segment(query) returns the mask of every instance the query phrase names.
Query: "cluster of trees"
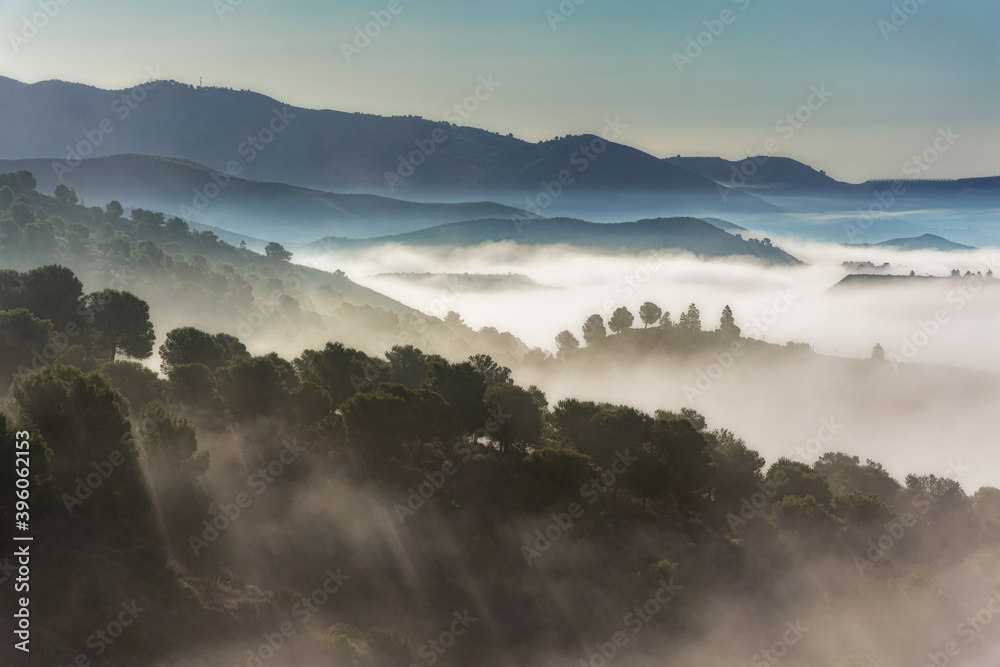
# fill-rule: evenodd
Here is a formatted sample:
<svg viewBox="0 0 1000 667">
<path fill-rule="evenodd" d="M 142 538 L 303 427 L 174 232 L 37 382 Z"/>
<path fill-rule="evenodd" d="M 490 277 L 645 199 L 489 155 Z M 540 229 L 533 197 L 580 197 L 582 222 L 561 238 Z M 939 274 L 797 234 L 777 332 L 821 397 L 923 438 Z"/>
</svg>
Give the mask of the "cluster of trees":
<svg viewBox="0 0 1000 667">
<path fill-rule="evenodd" d="M 989 270 L 984 274 L 981 270 L 974 273 L 970 270 L 968 270 L 963 274 L 959 269 L 953 269 L 950 273 L 950 278 L 959 278 L 963 277 L 968 278 L 976 277 L 980 278 L 993 279 L 994 277 L 992 270 Z"/>
<path fill-rule="evenodd" d="M 149 314 L 149 305 L 129 292 L 111 289 L 84 294 L 82 284 L 69 268 L 53 265 L 48 265 L 23 273 L 8 269 L 0 270 L 0 382 L 9 383 L 15 373 L 22 374 L 58 361 L 93 367 L 105 361 L 114 362 L 120 354 L 141 360 L 151 355 L 155 337 Z"/>
<path fill-rule="evenodd" d="M 696 305 L 691 303 L 675 324 L 669 312 L 665 312 L 653 302 L 645 302 L 639 309 L 639 315 L 644 329 L 654 326 L 660 330 L 688 334 L 703 332 L 700 312 Z M 593 346 L 608 338 L 608 329 L 616 336 L 633 328 L 635 318 L 626 306 L 616 308 L 606 325 L 603 317 L 599 314 L 591 315 L 582 326 L 582 335 L 584 343 L 589 346 Z M 573 333 L 565 329 L 556 336 L 558 355 L 564 357 L 580 348 L 580 342 Z M 731 308 L 727 305 L 723 310 L 718 331 L 722 335 L 735 338 L 740 336 L 741 330 L 736 324 Z"/>
</svg>

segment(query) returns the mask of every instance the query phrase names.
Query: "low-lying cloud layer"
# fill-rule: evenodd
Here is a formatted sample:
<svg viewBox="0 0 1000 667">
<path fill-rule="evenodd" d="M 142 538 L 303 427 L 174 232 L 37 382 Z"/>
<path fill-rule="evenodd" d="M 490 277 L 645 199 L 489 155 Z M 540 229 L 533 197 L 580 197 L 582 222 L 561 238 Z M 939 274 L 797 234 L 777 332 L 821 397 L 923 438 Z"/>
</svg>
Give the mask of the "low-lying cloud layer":
<svg viewBox="0 0 1000 667">
<path fill-rule="evenodd" d="M 652 300 L 676 321 L 692 302 L 699 307 L 704 329 L 716 329 L 723 306 L 730 305 L 744 337 L 774 344 L 804 342 L 820 355 L 745 355 L 715 379 L 717 359 L 663 354 L 548 366 L 515 368 L 520 381 L 537 383 L 553 402 L 566 397 L 625 403 L 647 410 L 693 407 L 704 413 L 714 427 L 731 428 L 772 461 L 813 440 L 826 419 L 843 425 L 835 437 L 805 458 L 810 462 L 825 451 L 844 451 L 882 461 L 895 476 L 917 471 L 941 475 L 956 460 L 970 466 L 961 482 L 971 492 L 981 484 L 1000 482 L 989 470 L 1000 469 L 1000 458 L 988 444 L 999 426 L 994 407 L 1000 395 L 1000 364 L 995 333 L 1000 327 L 1000 283 L 993 284 L 989 271 L 1000 275 L 1000 252 L 989 249 L 959 252 L 905 251 L 778 239 L 774 242 L 805 262 L 801 267 L 773 267 L 733 258 L 707 261 L 690 255 L 597 253 L 564 246 L 521 246 L 505 243 L 450 250 L 384 246 L 356 256 L 328 256 L 303 260 L 321 268 L 344 270 L 353 280 L 438 318 L 454 310 L 473 328 L 494 327 L 514 333 L 529 345 L 555 352 L 554 335 L 567 328 L 582 342 L 581 327 L 587 317 L 597 312 L 607 321 L 618 306 L 628 307 L 640 328 L 639 305 Z M 523 274 L 544 288 L 468 290 L 375 275 L 385 272 Z M 875 279 L 838 285 L 852 270 L 843 262 L 889 263 L 886 274 L 942 277 L 938 279 Z M 870 358 L 875 344 L 883 346 L 888 361 L 874 370 L 859 360 Z M 962 277 L 947 278 L 956 269 Z"/>
</svg>

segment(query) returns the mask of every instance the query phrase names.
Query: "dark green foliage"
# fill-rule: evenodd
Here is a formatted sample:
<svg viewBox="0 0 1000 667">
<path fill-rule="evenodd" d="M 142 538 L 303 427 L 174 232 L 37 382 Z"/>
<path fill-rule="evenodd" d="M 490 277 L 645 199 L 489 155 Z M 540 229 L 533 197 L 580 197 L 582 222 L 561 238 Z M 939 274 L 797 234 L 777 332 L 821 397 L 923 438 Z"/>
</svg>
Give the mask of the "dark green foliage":
<svg viewBox="0 0 1000 667">
<path fill-rule="evenodd" d="M 9 185 L 0 186 L 0 212 L 4 212 L 8 211 L 14 200 L 15 196 L 14 192 Z"/>
<path fill-rule="evenodd" d="M 563 448 L 546 448 L 530 452 L 522 462 L 522 489 L 520 494 L 525 508 L 533 511 L 551 509 L 565 510 L 562 506 L 572 502 L 579 502 L 581 487 L 598 477 L 600 471 L 587 456 L 575 451 Z"/>
<path fill-rule="evenodd" d="M 116 200 L 112 200 L 105 206 L 105 215 L 107 219 L 114 221 L 122 217 L 124 213 L 124 208 L 121 203 Z"/>
<path fill-rule="evenodd" d="M 641 500 L 643 510 L 645 510 L 648 499 L 662 499 L 668 496 L 671 490 L 669 486 L 669 471 L 664 463 L 647 447 L 643 447 L 632 454 L 638 458 L 623 476 L 620 483 L 622 487 L 630 491 Z"/>
<path fill-rule="evenodd" d="M 377 377 L 380 368 L 367 355 L 338 343 L 328 343 L 324 349 L 319 351 L 307 350 L 294 360 L 294 367 L 303 381 L 313 382 L 324 388 L 330 395 L 335 406 L 339 406 L 356 392 L 372 386 L 372 377 Z"/>
<path fill-rule="evenodd" d="M 826 479 L 821 474 L 805 463 L 785 458 L 781 458 L 770 467 L 766 476 L 767 480 L 774 481 L 782 475 L 788 481 L 780 487 L 774 500 L 776 502 L 787 496 L 796 496 L 800 497 L 811 496 L 818 502 L 824 506 L 828 506 L 833 497 Z"/>
<path fill-rule="evenodd" d="M 735 320 L 731 308 L 726 304 L 721 317 L 719 331 L 727 337 L 738 338 L 741 333 L 741 329 L 735 324 Z"/>
<path fill-rule="evenodd" d="M 68 187 L 64 184 L 58 184 L 54 191 L 54 198 L 60 203 L 66 205 L 72 205 L 77 204 L 79 200 L 74 189 Z"/>
<path fill-rule="evenodd" d="M 421 388 L 428 380 L 431 365 L 436 361 L 444 361 L 436 355 L 426 355 L 412 345 L 405 346 L 395 346 L 385 354 L 388 361 L 388 380 L 394 383 L 401 384 L 412 390 Z"/>
<path fill-rule="evenodd" d="M 412 391 L 401 385 L 384 383 L 372 391 L 357 394 L 343 404 L 342 409 L 344 423 L 349 440 L 372 459 L 383 462 L 397 455 L 404 444 L 447 440 L 457 434 L 452 425 L 455 413 L 440 396 L 428 390 Z"/>
<path fill-rule="evenodd" d="M 165 230 L 168 235 L 177 237 L 187 235 L 190 231 L 190 227 L 187 222 L 179 218 L 172 218 L 166 223 Z"/>
<path fill-rule="evenodd" d="M 36 219 L 35 213 L 30 204 L 20 201 L 15 201 L 12 205 L 10 209 L 11 218 L 17 227 L 23 229 L 28 225 L 34 223 Z"/>
<path fill-rule="evenodd" d="M 69 510 L 91 516 L 115 516 L 119 522 L 135 521 L 136 526 L 148 526 L 150 508 L 138 462 L 131 425 L 126 416 L 126 399 L 111 387 L 105 376 L 98 374 L 85 375 L 77 369 L 61 365 L 51 365 L 18 380 L 12 385 L 12 394 L 21 410 L 26 424 L 37 431 L 49 445 L 53 453 L 51 465 L 54 492 L 60 495 Z M 104 485 L 84 503 L 71 503 L 66 500 L 79 484 L 79 480 L 94 472 L 94 464 L 113 460 L 119 456 L 123 462 L 114 468 L 114 483 Z"/>
<path fill-rule="evenodd" d="M 215 402 L 215 385 L 211 369 L 203 364 L 183 364 L 173 366 L 168 374 L 168 393 L 170 402 L 191 407 L 205 408 L 213 406 Z"/>
<path fill-rule="evenodd" d="M 977 515 L 986 520 L 991 520 L 1000 521 L 1000 489 L 993 487 L 982 487 L 972 496 L 973 508 Z"/>
<path fill-rule="evenodd" d="M 550 414 L 549 419 L 561 443 L 565 446 L 578 449 L 587 437 L 591 418 L 602 408 L 595 403 L 573 399 L 564 399 L 558 402 Z"/>
<path fill-rule="evenodd" d="M 86 321 L 95 329 L 97 348 L 113 361 L 120 352 L 137 359 L 145 359 L 152 355 L 155 336 L 149 317 L 149 308 L 147 303 L 130 293 L 111 289 L 107 289 L 100 292 L 87 295 L 83 300 L 87 316 Z"/>
<path fill-rule="evenodd" d="M 607 331 L 604 324 L 603 318 L 599 314 L 594 314 L 587 319 L 583 326 L 582 330 L 584 341 L 588 346 L 596 345 L 607 337 Z"/>
<path fill-rule="evenodd" d="M 289 394 L 291 416 L 299 426 L 308 427 L 326 418 L 330 413 L 333 407 L 333 402 L 328 392 L 317 384 L 310 382 L 303 382 Z"/>
<path fill-rule="evenodd" d="M 56 238 L 56 231 L 53 225 L 46 221 L 36 221 L 25 224 L 21 234 L 20 249 L 26 258 L 38 261 L 51 261 L 56 258 L 58 246 Z"/>
<path fill-rule="evenodd" d="M 874 494 L 865 495 L 859 492 L 854 492 L 847 495 L 839 496 L 834 501 L 835 515 L 851 528 L 864 530 L 866 534 L 877 530 L 896 516 L 895 511 Z"/>
<path fill-rule="evenodd" d="M 21 291 L 21 284 L 22 278 L 20 273 L 11 269 L 0 269 L 0 310 L 11 310 L 19 307 L 23 307 L 23 297 Z"/>
<path fill-rule="evenodd" d="M 136 361 L 120 361 L 109 362 L 100 367 L 100 372 L 108 376 L 113 386 L 128 400 L 131 414 L 136 414 L 139 409 L 146 404 L 161 400 L 164 384 L 154 372 Z"/>
<path fill-rule="evenodd" d="M 294 389 L 298 383 L 293 366 L 273 353 L 267 356 L 236 359 L 214 373 L 214 382 L 219 396 L 228 410 L 240 421 L 273 414 L 280 411 L 286 405 L 290 390 Z"/>
<path fill-rule="evenodd" d="M 192 534 L 197 534 L 200 522 L 204 515 L 205 505 L 200 487 L 200 479 L 210 467 L 210 455 L 206 452 L 198 453 L 198 442 L 194 424 L 167 411 L 160 404 L 150 403 L 141 407 L 138 423 L 142 426 L 140 442 L 146 453 L 147 464 L 151 474 L 152 491 L 161 510 L 160 519 L 170 543 L 181 544 Z"/>
<path fill-rule="evenodd" d="M 9 187 L 17 195 L 26 195 L 35 191 L 37 187 L 37 182 L 33 174 L 29 171 L 18 171 L 0 175 L 0 188 Z"/>
<path fill-rule="evenodd" d="M 576 442 L 577 449 L 591 458 L 600 467 L 607 468 L 614 462 L 618 454 L 630 449 L 634 452 L 651 439 L 650 429 L 652 420 L 646 415 L 626 405 L 612 408 L 602 408 L 593 415 L 584 429 L 582 438 Z"/>
<path fill-rule="evenodd" d="M 692 408 L 682 408 L 678 414 L 670 413 L 663 413 L 657 410 L 656 417 L 661 417 L 668 418 L 677 417 L 688 420 L 697 431 L 704 431 L 707 427 L 707 421 L 705 417 Z"/>
<path fill-rule="evenodd" d="M 748 499 L 754 494 L 760 491 L 760 486 L 764 481 L 763 469 L 765 465 L 765 459 L 757 452 L 749 448 L 743 440 L 737 437 L 730 431 L 723 429 L 705 435 L 709 443 L 709 453 L 715 465 L 715 473 L 712 481 L 713 497 L 719 507 L 728 512 L 737 507 L 744 498 Z"/>
<path fill-rule="evenodd" d="M 556 336 L 557 352 L 559 358 L 564 358 L 578 350 L 580 346 L 578 339 L 568 330 L 564 330 Z"/>
<path fill-rule="evenodd" d="M 607 325 L 614 333 L 618 334 L 630 328 L 634 322 L 634 317 L 626 307 L 618 307 L 614 312 Z"/>
<path fill-rule="evenodd" d="M 484 399 L 487 383 L 481 373 L 469 362 L 454 364 L 441 360 L 433 363 L 429 375 L 429 388 L 438 394 L 457 411 L 458 423 L 463 431 L 469 433 L 485 428 L 488 416 L 484 403 Z"/>
<path fill-rule="evenodd" d="M 50 320 L 57 329 L 63 329 L 68 322 L 81 319 L 78 314 L 79 302 L 83 294 L 83 286 L 71 270 L 62 266 L 48 265 L 23 273 L 20 280 L 20 305 L 26 308 L 38 317 Z"/>
<path fill-rule="evenodd" d="M 663 313 L 661 309 L 655 304 L 651 302 L 645 302 L 639 309 L 640 318 L 644 325 L 644 328 L 659 321 Z"/>
<path fill-rule="evenodd" d="M 222 333 L 218 333 L 213 336 L 214 340 L 224 348 L 224 360 L 227 362 L 239 357 L 246 357 L 251 356 L 245 344 L 240 341 L 237 337 L 230 334 Z"/>
<path fill-rule="evenodd" d="M 266 256 L 270 259 L 281 261 L 290 261 L 292 257 L 292 253 L 286 250 L 281 244 L 274 242 L 269 242 L 265 248 Z"/>
<path fill-rule="evenodd" d="M 702 330 L 702 326 L 700 317 L 700 313 L 696 305 L 692 302 L 685 313 L 681 314 L 678 326 L 683 330 L 691 332 L 698 332 Z"/>
<path fill-rule="evenodd" d="M 226 348 L 216 338 L 193 327 L 185 327 L 168 331 L 164 342 L 159 349 L 162 371 L 168 375 L 172 366 L 196 363 L 203 364 L 214 370 L 223 364 L 226 358 Z"/>
<path fill-rule="evenodd" d="M 493 387 L 512 384 L 511 373 L 511 369 L 500 365 L 488 355 L 482 354 L 478 354 L 470 357 L 468 361 L 482 376 L 485 380 L 488 387 Z"/>
<path fill-rule="evenodd" d="M 690 507 L 711 481 L 714 474 L 715 466 L 708 451 L 708 442 L 705 436 L 696 429 L 688 419 L 657 418 L 652 425 L 650 443 L 652 452 L 665 465 L 667 472 L 667 487 L 679 506 Z"/>
<path fill-rule="evenodd" d="M 502 452 L 509 446 L 518 446 L 523 448 L 539 443 L 543 424 L 542 416 L 534 396 L 531 392 L 513 384 L 506 383 L 492 384 L 485 393 L 485 405 L 493 411 L 493 419 L 498 423 L 491 435 L 500 445 Z"/>
<path fill-rule="evenodd" d="M 0 311 L 0 383 L 4 387 L 9 385 L 15 373 L 25 372 L 43 366 L 58 355 L 58 347 L 47 348 L 54 335 L 54 330 L 50 322 L 37 318 L 26 309 L 21 309 Z"/>
<path fill-rule="evenodd" d="M 955 510 L 965 510 L 971 508 L 971 501 L 957 480 L 947 477 L 939 477 L 935 475 L 916 475 L 912 474 L 905 477 L 906 487 L 900 491 L 907 499 L 926 499 L 932 506 L 932 512 L 946 513 Z"/>
<path fill-rule="evenodd" d="M 194 424 L 186 419 L 180 418 L 164 410 L 160 404 L 148 403 L 141 407 L 139 417 L 141 421 L 151 425 L 144 434 L 142 439 L 147 449 L 151 465 L 155 468 L 160 467 L 170 470 L 177 470 L 197 452 L 198 444 Z"/>
<path fill-rule="evenodd" d="M 836 452 L 822 454 L 814 465 L 815 470 L 825 477 L 833 495 L 844 495 L 856 492 L 864 494 L 876 494 L 885 502 L 892 504 L 900 487 L 899 483 L 890 477 L 881 465 L 869 459 L 865 465 L 861 465 L 859 457 Z"/>
<path fill-rule="evenodd" d="M 805 496 L 787 496 L 772 504 L 770 516 L 771 522 L 780 529 L 800 537 L 817 543 L 834 544 L 839 533 L 841 525 L 840 521 L 826 510 L 822 504 L 809 494 Z"/>
</svg>

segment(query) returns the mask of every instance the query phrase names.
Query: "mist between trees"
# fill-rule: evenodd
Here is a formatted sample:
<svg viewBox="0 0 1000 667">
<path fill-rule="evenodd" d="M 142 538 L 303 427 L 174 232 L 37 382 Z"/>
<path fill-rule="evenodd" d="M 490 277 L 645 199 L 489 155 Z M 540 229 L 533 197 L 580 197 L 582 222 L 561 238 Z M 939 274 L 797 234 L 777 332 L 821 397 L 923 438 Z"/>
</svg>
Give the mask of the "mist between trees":
<svg viewBox="0 0 1000 667">
<path fill-rule="evenodd" d="M 15 431 L 31 432 L 34 523 L 45 549 L 33 565 L 47 574 L 33 593 L 35 622 L 59 640 L 32 648 L 52 664 L 70 664 L 123 600 L 140 600 L 143 611 L 105 652 L 110 664 L 155 656 L 153 665 L 288 664 L 421 665 L 599 663 L 639 664 L 665 655 L 682 664 L 730 664 L 781 655 L 782 664 L 848 667 L 934 661 L 996 580 L 1000 491 L 986 486 L 969 495 L 955 475 L 911 474 L 899 479 L 879 463 L 842 451 L 864 424 L 820 400 L 828 424 L 807 415 L 805 436 L 779 446 L 792 454 L 771 461 L 708 413 L 684 401 L 679 388 L 686 373 L 738 342 L 746 352 L 705 397 L 727 398 L 745 373 L 822 366 L 838 383 L 894 389 L 900 381 L 885 359 L 827 360 L 802 345 L 776 345 L 744 336 L 730 307 L 708 331 L 693 303 L 675 319 L 650 300 L 639 308 L 641 330 L 627 306 L 586 321 L 582 345 L 564 336 L 558 359 L 532 350 L 508 333 L 469 326 L 454 312 L 441 319 L 413 311 L 335 274 L 306 268 L 288 280 L 289 258 L 277 248 L 259 255 L 149 211 L 93 208 L 39 194 L 23 174 L 0 187 L 0 226 L 7 233 L 0 254 L 14 269 L 0 270 L 0 448 L 11 457 Z M 651 407 L 589 398 L 594 383 L 574 383 L 575 374 L 609 366 L 631 374 L 637 358 L 667 377 L 677 394 L 644 394 Z M 232 331 L 265 298 L 279 307 L 244 342 Z M 981 623 L 960 654 L 975 660 L 993 645 L 995 626 Z M 457 609 L 475 617 L 445 652 L 435 649 Z M 394 341 L 408 331 L 411 341 L 385 350 L 362 349 L 374 334 Z M 785 643 L 786 623 L 818 617 L 805 636 Z M 873 543 L 883 552 L 859 573 L 855 558 Z M 63 498 L 77 493 L 82 480 L 90 494 L 68 514 Z M 115 274 L 130 278 L 102 304 Z M 10 498 L 0 500 L 0 519 L 11 519 Z M 2 485 L 12 486 L 13 465 L 4 465 Z M 636 369 L 637 391 L 650 387 Z"/>
</svg>

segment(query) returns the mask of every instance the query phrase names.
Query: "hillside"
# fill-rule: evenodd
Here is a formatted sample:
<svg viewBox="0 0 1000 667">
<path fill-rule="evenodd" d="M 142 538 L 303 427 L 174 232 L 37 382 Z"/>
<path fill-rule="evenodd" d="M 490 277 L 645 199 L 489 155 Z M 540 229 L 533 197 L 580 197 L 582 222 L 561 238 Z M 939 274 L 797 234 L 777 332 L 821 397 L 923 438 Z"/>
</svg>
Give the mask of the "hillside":
<svg viewBox="0 0 1000 667">
<path fill-rule="evenodd" d="M 225 242 L 215 232 L 192 229 L 182 219 L 143 209 L 134 209 L 128 217 L 115 205 L 85 207 L 80 204 L 40 193 L 30 172 L 0 174 L 0 193 L 10 187 L 17 194 L 6 210 L 0 200 L 0 267 L 19 270 L 56 263 L 77 272 L 86 290 L 125 287 L 171 319 L 157 326 L 195 326 L 242 337 L 252 350 L 269 344 L 292 350 L 325 343 L 332 336 L 363 349 L 377 349 L 385 341 L 412 341 L 443 355 L 452 355 L 454 346 L 463 351 L 473 344 L 511 363 L 529 352 L 525 344 L 510 334 L 493 330 L 475 332 L 455 316 L 446 323 L 352 281 L 343 272 L 332 267 L 329 271 L 291 263 L 284 251 L 260 253 Z"/>
<path fill-rule="evenodd" d="M 946 276 L 924 275 L 888 274 L 878 273 L 853 273 L 846 276 L 834 285 L 831 289 L 846 287 L 866 287 L 879 285 L 921 283 L 927 286 L 936 288 L 940 291 L 952 288 L 956 285 L 962 285 L 963 280 L 967 281 L 970 276 L 966 275 Z M 982 277 L 982 286 L 993 290 L 999 282 L 990 275 Z"/>
<path fill-rule="evenodd" d="M 0 160 L 0 173 L 26 170 L 34 172 L 41 190 L 50 192 L 61 183 L 73 188 L 85 201 L 106 202 L 115 198 L 127 206 L 160 211 L 191 221 L 210 225 L 240 234 L 285 242 L 302 242 L 326 234 L 358 238 L 405 232 L 444 223 L 486 217 L 534 216 L 521 210 L 487 202 L 463 204 L 416 203 L 372 195 L 336 194 L 278 183 L 253 181 L 227 175 L 185 160 L 134 155 L 119 155 L 85 160 L 71 171 L 56 173 L 50 159 Z"/>
<path fill-rule="evenodd" d="M 996 584 L 999 491 L 986 486 L 970 497 L 957 480 L 915 473 L 898 482 L 879 462 L 843 452 L 833 437 L 853 421 L 840 415 L 824 420 L 819 434 L 833 445 L 812 462 L 794 451 L 768 465 L 757 449 L 694 409 L 644 411 L 628 405 L 567 398 L 550 403 L 541 389 L 515 382 L 509 370 L 482 353 L 454 364 L 412 348 L 394 348 L 377 357 L 334 343 L 287 359 L 273 352 L 252 356 L 234 337 L 228 351 L 205 331 L 182 329 L 168 333 L 162 377 L 134 362 L 111 359 L 96 338 L 83 338 L 80 355 L 3 380 L 0 440 L 12 443 L 30 432 L 36 497 L 65 499 L 36 504 L 31 535 L 50 548 L 33 551 L 32 608 L 38 664 L 145 665 L 152 654 L 164 665 L 341 665 L 390 667 L 441 654 L 437 641 L 454 644 L 441 666 L 550 664 L 537 656 L 576 655 L 596 637 L 622 637 L 643 618 L 656 619 L 627 655 L 645 665 L 668 655 L 692 656 L 689 664 L 737 664 L 795 621 L 811 633 L 788 666 L 871 666 L 869 636 L 858 631 L 888 617 L 900 622 L 876 631 L 903 664 L 918 664 L 927 649 L 954 638 L 954 612 L 973 609 Z M 759 388 L 763 369 L 786 363 L 822 365 L 796 395 L 809 401 L 841 373 L 865 394 L 882 397 L 913 392 L 915 382 L 948 395 L 955 385 L 992 388 L 995 376 L 920 367 L 895 374 L 887 361 L 822 358 L 802 346 L 776 346 L 729 333 L 673 327 L 625 330 L 560 360 L 547 359 L 537 372 L 570 375 L 601 362 L 630 377 L 633 360 L 655 361 L 658 374 L 672 357 L 704 365 L 746 348 L 723 382 L 745 375 Z M 74 306 L 80 287 L 62 269 L 63 281 L 36 282 L 38 272 L 6 274 L 0 319 L 24 321 L 22 337 L 0 337 L 0 364 L 9 364 L 63 325 L 53 304 Z M 786 420 L 795 410 L 766 391 L 739 392 L 739 402 L 768 406 Z M 906 537 L 887 557 L 868 546 L 898 524 Z M 82 495 L 77 484 L 104 464 L 114 476 Z M 912 642 L 912 626 L 922 622 L 935 629 L 920 643 Z M 16 504 L 0 497 L 0 517 L 11 520 Z M 974 660 L 991 647 L 982 641 L 966 651 Z M 94 625 L 118 639 L 98 644 Z M 0 651 L 4 664 L 14 664 L 9 642 Z M 0 598 L 3 613 L 14 614 L 14 599 Z"/>
<path fill-rule="evenodd" d="M 448 224 L 410 233 L 360 241 L 326 238 L 309 245 L 315 247 L 352 250 L 392 243 L 420 246 L 470 246 L 493 242 L 509 241 L 524 245 L 561 244 L 612 251 L 624 250 L 638 252 L 654 249 L 687 251 L 701 256 L 716 257 L 743 255 L 756 257 L 773 264 L 797 264 L 798 260 L 766 240 L 761 242 L 741 239 L 707 222 L 694 218 L 663 218 L 624 223 L 595 223 L 569 218 L 557 218 L 531 221 L 513 222 L 509 220 L 480 220 Z"/>
<path fill-rule="evenodd" d="M 713 181 L 636 149 L 613 142 L 628 130 L 609 118 L 606 128 L 595 128 L 611 141 L 591 135 L 565 137 L 536 144 L 478 129 L 414 117 L 389 117 L 292 107 L 255 92 L 196 87 L 169 81 L 152 82 L 137 94 L 144 98 L 127 109 L 120 100 L 134 91 L 109 91 L 55 80 L 29 84 L 0 77 L 0 116 L 6 121 L 0 129 L 0 159 L 67 158 L 67 146 L 76 147 L 83 141 L 94 158 L 128 153 L 186 159 L 222 172 L 232 160 L 242 167 L 241 178 L 284 183 L 315 189 L 432 199 L 447 195 L 449 200 L 488 199 L 517 203 L 545 192 L 542 184 L 556 182 L 564 170 L 574 178 L 557 202 L 558 207 L 586 200 L 596 191 L 649 195 L 656 206 L 691 206 L 697 202 L 715 212 L 741 210 L 768 211 L 774 208 L 748 195 L 732 192 L 724 200 Z M 102 122 L 113 131 L 100 132 Z M 100 141 L 88 141 L 85 131 Z"/>
<path fill-rule="evenodd" d="M 858 205 L 868 206 L 880 196 L 884 199 L 891 188 L 895 188 L 894 202 L 902 201 L 909 210 L 915 202 L 934 207 L 953 207 L 966 208 L 987 207 L 994 208 L 1000 205 L 1000 177 L 984 177 L 947 180 L 929 180 L 913 179 L 909 170 L 897 180 L 872 180 L 857 184 L 841 182 L 810 166 L 793 159 L 779 156 L 752 156 L 736 162 L 716 157 L 687 157 L 675 156 L 665 160 L 724 186 L 752 194 L 788 210 L 821 210 L 828 207 L 851 207 Z"/>
<path fill-rule="evenodd" d="M 840 182 L 809 166 L 790 158 L 771 156 L 753 156 L 740 161 L 731 161 L 716 157 L 678 157 L 665 158 L 670 163 L 697 173 L 718 183 L 738 188 L 769 190 L 777 194 L 781 192 L 803 194 L 819 192 L 828 193 L 838 193 L 849 189 L 851 185 Z"/>
<path fill-rule="evenodd" d="M 924 639 L 938 646 L 953 637 L 953 609 L 970 609 L 995 582 L 998 492 L 987 487 L 970 498 L 957 481 L 916 473 L 897 481 L 878 463 L 844 452 L 832 436 L 863 421 L 839 409 L 838 391 L 860 410 L 906 409 L 924 387 L 935 387 L 933 406 L 953 417 L 958 405 L 995 405 L 995 375 L 910 365 L 897 374 L 890 360 L 851 360 L 817 356 L 804 344 L 777 345 L 743 337 L 732 321 L 706 332 L 694 303 L 674 323 L 666 313 L 655 328 L 622 327 L 584 326 L 584 348 L 566 331 L 559 358 L 525 351 L 511 335 L 420 315 L 332 273 L 292 266 L 280 247 L 260 255 L 152 211 L 84 206 L 37 192 L 34 178 L 25 172 L 0 176 L 0 264 L 0 293 L 0 431 L 7 488 L 14 485 L 14 443 L 31 437 L 32 536 L 45 548 L 32 553 L 33 658 L 45 664 L 158 665 L 347 665 L 375 667 L 430 663 L 436 637 L 455 642 L 442 667 L 552 664 L 552 656 L 586 655 L 595 638 L 621 636 L 623 616 L 656 602 L 656 624 L 629 648 L 638 665 L 670 655 L 690 657 L 684 664 L 739 664 L 794 617 L 813 632 L 789 666 L 870 664 L 839 660 L 873 651 L 858 630 L 890 617 L 901 621 L 877 637 L 895 647 L 898 664 L 915 664 L 927 650 L 908 640 L 919 621 L 937 630 Z M 704 396 L 731 398 L 726 415 L 749 408 L 764 429 L 799 418 L 804 403 L 821 412 L 829 449 L 814 460 L 764 457 L 725 426 L 686 405 Z M 764 243 L 748 243 L 701 220 L 682 218 L 609 225 L 562 219 L 525 224 L 524 236 L 585 242 L 736 242 L 796 261 Z M 897 516 L 913 518 L 914 507 L 927 507 L 890 557 L 857 561 Z M 634 389 L 656 403 L 654 409 L 588 398 L 585 379 Z M 564 396 L 524 382 L 531 376 L 573 386 Z M 449 224 L 472 237 L 495 226 L 480 222 Z M 11 525 L 16 503 L 0 496 L 0 517 Z M 10 641 L 0 648 L 1 664 L 14 664 Z M 5 595 L 0 610 L 12 618 L 16 600 Z M 949 404 L 959 386 L 973 397 Z M 102 629 L 121 641 L 96 643 Z M 414 236 L 449 237 L 436 227 Z M 894 432 L 906 420 L 887 415 Z M 643 387 L 645 371 L 660 381 Z M 126 629 L 122 609 L 135 611 Z"/>
<path fill-rule="evenodd" d="M 934 250 L 941 251 L 974 250 L 974 247 L 953 242 L 939 236 L 927 233 L 917 237 L 892 239 L 874 245 L 882 247 L 889 247 L 904 250 Z"/>
</svg>

